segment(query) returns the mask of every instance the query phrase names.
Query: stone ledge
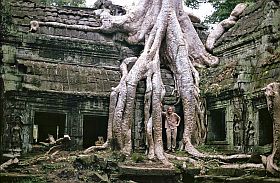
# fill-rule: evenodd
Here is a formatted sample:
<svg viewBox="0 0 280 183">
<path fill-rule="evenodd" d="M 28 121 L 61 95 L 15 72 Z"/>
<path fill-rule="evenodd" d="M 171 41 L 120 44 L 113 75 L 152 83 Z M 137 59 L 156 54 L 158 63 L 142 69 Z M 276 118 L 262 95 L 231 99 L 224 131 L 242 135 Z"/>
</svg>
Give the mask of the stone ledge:
<svg viewBox="0 0 280 183">
<path fill-rule="evenodd" d="M 1 183 L 5 183 L 20 182 L 33 182 L 35 180 L 36 180 L 35 182 L 38 182 L 40 178 L 40 176 L 34 175 L 21 174 L 15 173 L 0 173 L 0 177 Z"/>
<path fill-rule="evenodd" d="M 150 167 L 144 166 L 141 164 L 143 166 L 130 165 L 125 165 L 119 164 L 118 167 L 119 167 L 119 171 L 121 175 L 127 175 L 144 176 L 173 176 L 176 174 L 176 170 L 174 168 L 166 167 Z M 156 166 L 155 164 L 154 166 Z"/>
</svg>

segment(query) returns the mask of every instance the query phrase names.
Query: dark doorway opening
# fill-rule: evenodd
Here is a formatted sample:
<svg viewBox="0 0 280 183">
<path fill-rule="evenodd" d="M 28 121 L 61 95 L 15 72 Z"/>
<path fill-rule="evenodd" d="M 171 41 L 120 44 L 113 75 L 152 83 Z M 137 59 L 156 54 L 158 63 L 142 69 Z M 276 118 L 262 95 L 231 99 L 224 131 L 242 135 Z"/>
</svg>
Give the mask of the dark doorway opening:
<svg viewBox="0 0 280 183">
<path fill-rule="evenodd" d="M 273 141 L 273 122 L 270 114 L 267 108 L 264 108 L 259 110 L 259 145 L 262 146 L 267 144 L 271 144 Z"/>
<path fill-rule="evenodd" d="M 107 139 L 108 116 L 100 116 L 88 115 L 84 115 L 83 118 L 83 147 L 86 148 L 95 145 L 95 142 L 98 141 L 98 137 L 103 137 L 104 141 L 104 143 Z"/>
<path fill-rule="evenodd" d="M 38 142 L 43 142 L 48 138 L 48 134 L 53 135 L 53 136 L 55 139 L 63 137 L 65 128 L 66 118 L 66 114 L 57 113 L 39 112 L 35 112 L 34 124 L 37 125 L 38 129 Z"/>
<path fill-rule="evenodd" d="M 225 115 L 225 110 L 223 109 L 217 109 L 215 110 L 211 110 L 210 113 L 211 114 L 209 124 L 208 135 L 207 137 L 208 141 L 225 141 L 226 139 L 226 132 Z"/>
</svg>

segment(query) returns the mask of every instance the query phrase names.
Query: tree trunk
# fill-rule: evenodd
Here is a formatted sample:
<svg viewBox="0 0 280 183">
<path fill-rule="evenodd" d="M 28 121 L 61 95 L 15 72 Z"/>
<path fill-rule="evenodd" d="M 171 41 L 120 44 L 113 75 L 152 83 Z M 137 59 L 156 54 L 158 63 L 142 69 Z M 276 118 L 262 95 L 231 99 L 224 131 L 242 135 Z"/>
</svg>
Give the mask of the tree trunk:
<svg viewBox="0 0 280 183">
<path fill-rule="evenodd" d="M 150 159 L 155 156 L 162 161 L 166 163 L 166 158 L 163 152 L 162 133 L 161 110 L 161 104 L 163 89 L 160 72 L 160 63 L 166 63 L 174 73 L 179 92 L 183 102 L 185 122 L 184 139 L 185 148 L 190 154 L 199 155 L 199 153 L 192 145 L 191 140 L 197 144 L 203 142 L 204 132 L 204 122 L 197 121 L 199 113 L 199 92 L 198 88 L 199 78 L 198 73 L 192 64 L 196 63 L 201 64 L 206 63 L 209 65 L 217 63 L 217 58 L 213 57 L 207 53 L 196 32 L 188 15 L 183 11 L 182 2 L 178 0 L 155 0 L 148 2 L 149 6 L 140 3 L 137 11 L 133 14 L 126 15 L 119 25 L 114 24 L 106 25 L 107 29 L 115 30 L 121 27 L 124 29 L 129 28 L 130 35 L 128 39 L 129 43 L 139 43 L 144 41 L 145 45 L 143 52 L 134 65 L 125 78 L 120 81 L 119 90 L 117 95 L 117 104 L 113 103 L 110 104 L 110 110 L 115 109 L 114 113 L 110 112 L 109 123 L 113 122 L 113 126 L 112 136 L 116 139 L 117 145 L 122 152 L 127 154 L 131 154 L 131 124 L 137 83 L 142 79 L 146 78 L 145 111 L 145 126 L 148 143 L 148 153 Z M 189 57 L 195 58 L 194 63 L 192 63 Z M 111 16 L 112 22 L 115 22 L 115 18 Z M 188 50 L 192 50 L 190 56 Z M 159 55 L 164 55 L 160 59 Z M 135 26 L 135 30 L 131 29 Z"/>
<path fill-rule="evenodd" d="M 270 83 L 266 88 L 266 92 L 265 92 L 267 100 L 268 109 L 270 112 L 272 116 L 273 122 L 273 145 L 272 154 L 268 156 L 265 162 L 267 170 L 273 174 L 279 176 L 280 174 L 280 169 L 274 161 L 275 158 L 279 160 L 280 156 L 280 93 L 279 95 L 280 89 L 280 83 Z"/>
<path fill-rule="evenodd" d="M 102 20 L 103 24 L 98 30 L 109 32 L 120 31 L 128 33 L 127 42 L 131 44 L 140 44 L 144 43 L 144 49 L 139 58 L 131 58 L 125 59 L 121 65 L 122 77 L 118 86 L 113 89 L 110 99 L 108 130 L 108 140 L 105 145 L 109 145 L 115 149 L 120 150 L 124 153 L 129 155 L 132 151 L 131 134 L 131 123 L 133 119 L 133 115 L 137 83 L 144 78 L 146 82 L 146 88 L 144 104 L 145 111 L 144 116 L 146 138 L 148 142 L 148 157 L 152 158 L 156 157 L 164 163 L 169 164 L 163 151 L 162 132 L 161 102 L 165 93 L 161 77 L 160 66 L 161 64 L 169 67 L 175 77 L 175 81 L 183 105 L 184 119 L 184 127 L 183 142 L 185 151 L 193 156 L 203 158 L 208 157 L 226 160 L 233 157 L 207 155 L 197 151 L 194 146 L 203 142 L 205 137 L 206 131 L 200 109 L 199 88 L 199 74 L 194 66 L 213 66 L 218 64 L 218 58 L 211 55 L 206 51 L 193 26 L 191 19 L 198 21 L 193 15 L 186 13 L 183 9 L 182 0 L 145 0 L 140 2 L 135 11 L 127 15 L 116 17 L 109 15 Z M 135 63 L 128 72 L 127 65 L 132 59 Z M 248 157 L 247 155 L 237 155 L 232 158 L 241 158 Z M 95 148 L 90 148 L 85 152 L 89 152 Z"/>
</svg>

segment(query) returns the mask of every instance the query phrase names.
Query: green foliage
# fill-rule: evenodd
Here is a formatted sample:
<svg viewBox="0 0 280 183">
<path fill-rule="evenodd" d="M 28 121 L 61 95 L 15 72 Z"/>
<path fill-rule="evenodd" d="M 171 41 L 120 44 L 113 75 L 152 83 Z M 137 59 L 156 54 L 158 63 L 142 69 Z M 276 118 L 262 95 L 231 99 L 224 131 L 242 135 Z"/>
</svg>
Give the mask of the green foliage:
<svg viewBox="0 0 280 183">
<path fill-rule="evenodd" d="M 112 161 L 116 161 L 123 162 L 126 160 L 126 155 L 123 155 L 125 154 L 118 152 L 120 151 L 113 151 L 113 152 L 110 158 Z"/>
<path fill-rule="evenodd" d="M 190 8 L 196 9 L 199 8 L 199 4 L 201 3 L 205 3 L 208 1 L 206 0 L 184 0 L 185 5 L 189 7 Z"/>
<path fill-rule="evenodd" d="M 24 180 L 18 181 L 16 182 L 21 183 L 47 183 L 47 181 L 42 178 L 38 177 L 31 177 L 29 178 Z"/>
<path fill-rule="evenodd" d="M 221 21 L 229 17 L 229 16 L 231 12 L 237 4 L 242 3 L 252 3 L 256 1 L 254 0 L 222 0 L 224 1 L 216 0 L 208 0 L 208 2 L 212 4 L 212 5 L 215 9 L 214 13 L 212 15 L 208 16 L 204 22 L 205 23 L 209 24 L 210 23 L 216 23 Z"/>
<path fill-rule="evenodd" d="M 204 23 L 209 24 L 216 23 L 228 18 L 231 12 L 237 4 L 242 3 L 252 3 L 256 1 L 257 0 L 184 0 L 185 5 L 191 8 L 196 9 L 200 7 L 198 6 L 202 3 L 211 3 L 212 5 L 215 9 L 214 13 L 206 18 L 204 22 Z"/>
<path fill-rule="evenodd" d="M 202 152 L 207 152 L 214 153 L 215 154 L 217 150 L 215 147 L 208 145 L 201 145 L 197 147 L 198 150 Z"/>
<path fill-rule="evenodd" d="M 61 163 L 56 163 L 52 164 L 43 164 L 42 167 L 43 169 L 48 170 L 54 170 L 59 169 L 65 167 L 65 164 Z"/>
<path fill-rule="evenodd" d="M 142 154 L 134 153 L 133 153 L 131 157 L 132 161 L 136 163 L 144 162 L 144 158 Z"/>
<path fill-rule="evenodd" d="M 6 1 L 1 2 L 1 0 L 0 1 L 0 41 L 1 41 L 6 33 L 8 32 L 11 27 L 12 23 L 12 19 L 11 12 L 9 4 L 9 1 L 6 0 Z"/>
<path fill-rule="evenodd" d="M 48 6 L 68 6 L 81 7 L 85 6 L 86 0 L 40 0 L 40 2 L 47 5 Z"/>
</svg>

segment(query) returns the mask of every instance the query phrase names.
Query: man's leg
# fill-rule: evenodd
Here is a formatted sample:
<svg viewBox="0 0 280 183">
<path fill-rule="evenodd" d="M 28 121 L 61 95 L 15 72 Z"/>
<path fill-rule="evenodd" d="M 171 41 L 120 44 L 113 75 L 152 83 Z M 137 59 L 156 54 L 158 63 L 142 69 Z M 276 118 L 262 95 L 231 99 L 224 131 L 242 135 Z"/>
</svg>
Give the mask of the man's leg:
<svg viewBox="0 0 280 183">
<path fill-rule="evenodd" d="M 177 129 L 178 128 L 176 128 L 172 130 L 172 151 L 175 151 L 176 145 Z"/>
<path fill-rule="evenodd" d="M 166 129 L 167 143 L 167 149 L 170 150 L 171 150 L 171 129 L 167 128 Z"/>
</svg>

